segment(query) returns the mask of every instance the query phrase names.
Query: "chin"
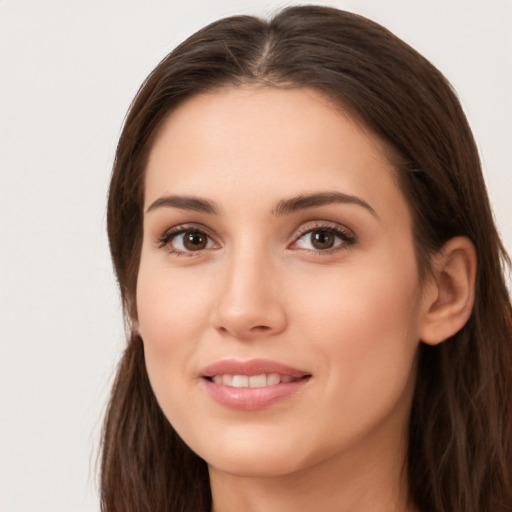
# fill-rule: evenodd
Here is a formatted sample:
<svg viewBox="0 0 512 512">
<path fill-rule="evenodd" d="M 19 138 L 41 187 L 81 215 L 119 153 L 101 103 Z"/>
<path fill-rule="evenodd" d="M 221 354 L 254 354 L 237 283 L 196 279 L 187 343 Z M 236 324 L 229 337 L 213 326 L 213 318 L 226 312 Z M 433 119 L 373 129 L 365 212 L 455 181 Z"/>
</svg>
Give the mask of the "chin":
<svg viewBox="0 0 512 512">
<path fill-rule="evenodd" d="M 194 451 L 205 460 L 210 468 L 221 472 L 243 477 L 275 477 L 284 476 L 306 468 L 312 464 L 312 457 L 308 457 L 307 450 L 297 450 L 297 443 L 291 443 L 285 439 L 273 440 L 275 442 L 266 442 L 254 440 L 246 440 L 242 443 L 227 439 L 225 443 L 217 442 L 215 446 L 207 445 Z"/>
<path fill-rule="evenodd" d="M 303 468 L 302 464 L 287 459 L 283 460 L 283 457 L 271 457 L 260 453 L 256 455 L 249 454 L 242 456 L 235 454 L 216 458 L 207 464 L 209 468 L 238 477 L 253 478 L 257 477 L 262 478 L 268 477 L 272 478 L 284 476 L 291 474 Z"/>
</svg>

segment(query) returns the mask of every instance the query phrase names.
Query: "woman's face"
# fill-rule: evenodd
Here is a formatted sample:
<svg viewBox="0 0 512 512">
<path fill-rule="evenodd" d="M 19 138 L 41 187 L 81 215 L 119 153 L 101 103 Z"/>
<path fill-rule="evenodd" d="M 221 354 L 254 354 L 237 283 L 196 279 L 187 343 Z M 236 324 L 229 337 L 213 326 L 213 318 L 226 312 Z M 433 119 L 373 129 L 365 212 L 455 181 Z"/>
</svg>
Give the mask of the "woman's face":
<svg viewBox="0 0 512 512">
<path fill-rule="evenodd" d="M 169 116 L 150 153 L 145 184 L 144 234 L 137 290 L 138 328 L 143 339 L 149 379 L 163 412 L 184 441 L 216 471 L 242 475 L 285 475 L 323 463 L 359 465 L 403 453 L 415 376 L 416 355 L 424 311 L 413 245 L 411 215 L 378 138 L 332 106 L 320 94 L 308 89 L 285 90 L 248 86 L 199 95 L 183 103 Z"/>
</svg>

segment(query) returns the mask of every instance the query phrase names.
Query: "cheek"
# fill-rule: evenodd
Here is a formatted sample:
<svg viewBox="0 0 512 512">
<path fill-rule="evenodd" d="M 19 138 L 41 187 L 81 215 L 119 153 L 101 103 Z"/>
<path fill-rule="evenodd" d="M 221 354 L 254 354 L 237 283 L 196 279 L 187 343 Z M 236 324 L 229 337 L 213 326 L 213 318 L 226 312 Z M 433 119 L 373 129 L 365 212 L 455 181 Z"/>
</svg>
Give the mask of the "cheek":
<svg viewBox="0 0 512 512">
<path fill-rule="evenodd" d="M 205 311 L 208 293 L 205 293 L 206 283 L 198 276 L 169 271 L 164 264 L 145 264 L 143 257 L 141 264 L 137 285 L 137 304 L 138 318 L 141 334 L 157 346 L 163 343 L 162 350 L 173 339 L 185 339 L 203 326 L 205 319 Z"/>
<path fill-rule="evenodd" d="M 145 358 L 149 377 L 159 401 L 166 400 L 166 396 L 161 396 L 180 385 L 180 379 L 188 372 L 204 328 L 207 316 L 206 311 L 207 307 L 206 298 L 208 294 L 192 280 L 175 272 L 171 279 L 169 270 L 156 264 L 146 266 L 142 259 L 137 288 L 137 305 L 139 329 L 144 343 Z"/>
<path fill-rule="evenodd" d="M 338 392 L 352 402 L 355 410 L 359 410 L 361 403 L 385 395 L 392 401 L 409 384 L 419 342 L 420 310 L 420 291 L 414 257 L 396 266 L 394 258 L 380 260 L 373 265 L 364 265 L 364 271 L 358 272 L 355 267 L 343 269 L 315 287 L 309 286 L 309 294 L 298 292 L 294 295 L 308 300 L 299 307 L 303 311 L 301 328 L 322 354 L 322 365 L 330 369 L 326 374 L 329 380 L 327 384 L 333 393 Z"/>
<path fill-rule="evenodd" d="M 311 275 L 309 279 L 302 279 L 301 287 L 293 293 L 299 304 L 298 309 L 307 323 L 318 329 L 332 330 L 339 333 L 340 339 L 350 339 L 349 333 L 364 333 L 408 330 L 416 324 L 420 295 L 420 289 L 414 256 L 398 259 L 393 255 L 376 258 L 361 258 L 353 264 L 338 268 L 321 275 Z M 371 336 L 362 336 L 368 344 L 377 341 Z"/>
</svg>

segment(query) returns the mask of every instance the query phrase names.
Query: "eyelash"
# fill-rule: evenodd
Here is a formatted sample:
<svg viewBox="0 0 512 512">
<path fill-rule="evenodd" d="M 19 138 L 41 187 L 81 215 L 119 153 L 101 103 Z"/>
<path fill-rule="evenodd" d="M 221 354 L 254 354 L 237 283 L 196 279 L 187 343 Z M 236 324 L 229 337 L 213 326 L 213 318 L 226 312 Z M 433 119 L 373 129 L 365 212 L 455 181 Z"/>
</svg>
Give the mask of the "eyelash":
<svg viewBox="0 0 512 512">
<path fill-rule="evenodd" d="M 202 250 L 194 251 L 185 251 L 175 248 L 170 243 L 180 235 L 188 233 L 194 233 L 206 236 L 208 240 L 213 240 L 211 236 L 207 232 L 204 227 L 192 224 L 191 226 L 186 224 L 173 227 L 166 231 L 162 236 L 157 239 L 157 248 L 166 248 L 169 253 L 178 257 L 183 256 L 189 257 L 198 255 Z"/>
<path fill-rule="evenodd" d="M 356 235 L 350 230 L 342 226 L 326 221 L 316 221 L 312 223 L 307 223 L 300 228 L 298 233 L 295 237 L 295 240 L 292 245 L 297 244 L 305 235 L 317 232 L 329 233 L 339 239 L 339 242 L 331 248 L 323 249 L 296 249 L 299 250 L 303 250 L 309 253 L 314 253 L 322 255 L 327 255 L 342 250 L 346 250 L 356 242 Z"/>
<path fill-rule="evenodd" d="M 338 251 L 347 249 L 356 242 L 356 237 L 352 231 L 337 224 L 326 222 L 316 221 L 313 223 L 307 223 L 301 227 L 296 235 L 290 247 L 298 243 L 304 237 L 308 234 L 319 232 L 327 233 L 332 235 L 338 239 L 335 246 L 325 249 L 311 249 L 297 248 L 296 250 L 323 255 L 331 254 Z M 157 248 L 166 248 L 169 253 L 178 257 L 184 256 L 189 257 L 197 256 L 206 249 L 211 249 L 211 247 L 206 247 L 197 251 L 176 249 L 170 243 L 179 236 L 188 233 L 193 233 L 206 236 L 208 240 L 207 244 L 213 239 L 202 226 L 192 224 L 190 225 L 182 225 L 176 226 L 166 231 L 162 236 L 157 239 Z"/>
</svg>

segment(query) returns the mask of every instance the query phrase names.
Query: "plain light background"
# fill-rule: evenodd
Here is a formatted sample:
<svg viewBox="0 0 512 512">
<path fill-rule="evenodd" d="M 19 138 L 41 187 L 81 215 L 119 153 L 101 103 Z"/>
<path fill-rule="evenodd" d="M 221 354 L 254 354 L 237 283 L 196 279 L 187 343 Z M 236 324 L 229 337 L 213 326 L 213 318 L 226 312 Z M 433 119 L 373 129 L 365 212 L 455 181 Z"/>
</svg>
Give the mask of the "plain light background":
<svg viewBox="0 0 512 512">
<path fill-rule="evenodd" d="M 252 13 L 264 16 L 292 2 L 236 0 L 209 1 L 77 0 L 0 0 L 0 512 L 90 512 L 99 511 L 96 481 L 96 456 L 102 415 L 112 377 L 124 343 L 119 299 L 109 257 L 105 229 L 105 204 L 112 158 L 125 113 L 142 80 L 165 54 L 188 35 L 213 20 L 236 13 Z M 358 12 L 385 25 L 427 57 L 444 72 L 458 92 L 477 139 L 497 220 L 508 250 L 512 250 L 512 95 L 512 2 L 508 0 L 341 0 L 317 2 Z"/>
</svg>

